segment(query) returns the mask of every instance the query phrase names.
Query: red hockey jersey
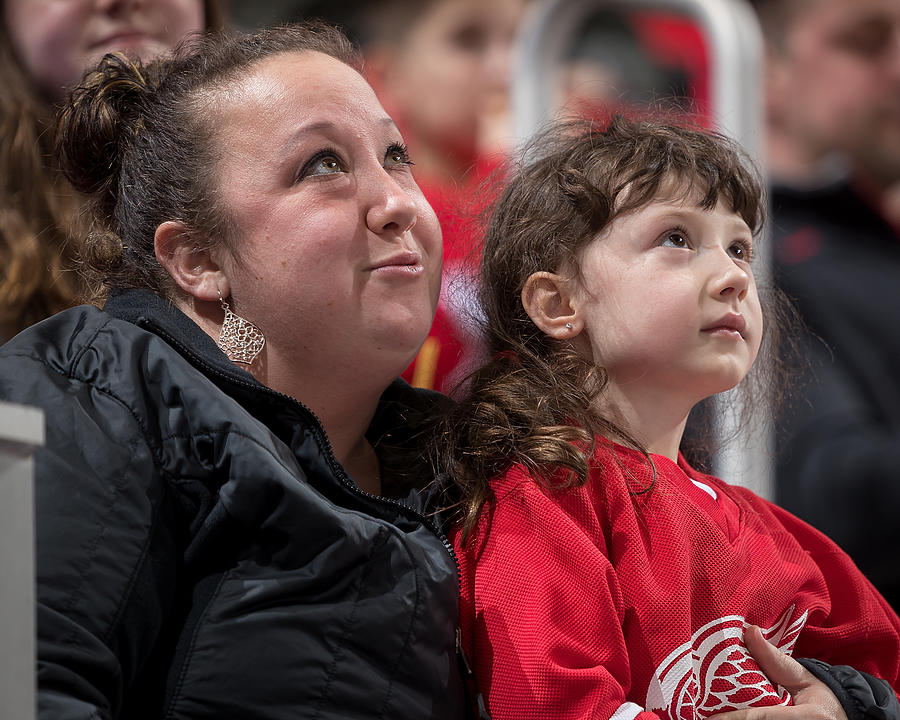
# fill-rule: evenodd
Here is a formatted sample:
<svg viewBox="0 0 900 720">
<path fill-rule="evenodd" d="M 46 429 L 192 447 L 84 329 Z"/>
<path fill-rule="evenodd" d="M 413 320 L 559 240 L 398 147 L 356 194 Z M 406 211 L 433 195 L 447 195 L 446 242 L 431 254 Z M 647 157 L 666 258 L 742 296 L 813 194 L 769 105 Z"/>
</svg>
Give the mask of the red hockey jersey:
<svg viewBox="0 0 900 720">
<path fill-rule="evenodd" d="M 787 653 L 851 666 L 887 680 L 897 690 L 900 677 L 900 620 L 837 545 L 805 523 L 747 490 L 696 472 L 685 463 L 654 455 L 655 479 L 645 456 L 601 439 L 588 481 L 582 488 L 543 490 L 518 466 L 493 482 L 495 496 L 465 546 L 453 535 L 461 567 L 461 625 L 463 645 L 494 720 L 615 718 L 693 720 L 731 709 L 790 703 L 786 691 L 769 683 L 743 645 L 744 623 L 758 625 L 766 637 Z"/>
</svg>

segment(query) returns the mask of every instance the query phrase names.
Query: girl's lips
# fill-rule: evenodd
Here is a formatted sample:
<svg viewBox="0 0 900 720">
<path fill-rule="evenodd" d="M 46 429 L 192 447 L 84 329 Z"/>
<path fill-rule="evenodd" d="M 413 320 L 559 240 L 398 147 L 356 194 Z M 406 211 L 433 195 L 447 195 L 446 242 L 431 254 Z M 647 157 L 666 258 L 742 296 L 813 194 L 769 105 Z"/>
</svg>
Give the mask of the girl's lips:
<svg viewBox="0 0 900 720">
<path fill-rule="evenodd" d="M 716 336 L 727 337 L 737 339 L 743 338 L 743 335 L 736 330 L 731 328 L 721 327 L 705 329 L 703 332 L 709 335 Z"/>
<path fill-rule="evenodd" d="M 743 337 L 746 330 L 746 321 L 742 315 L 738 313 L 729 313 L 707 326 L 702 328 L 702 332 L 715 335 L 720 335 L 730 337 Z"/>
</svg>

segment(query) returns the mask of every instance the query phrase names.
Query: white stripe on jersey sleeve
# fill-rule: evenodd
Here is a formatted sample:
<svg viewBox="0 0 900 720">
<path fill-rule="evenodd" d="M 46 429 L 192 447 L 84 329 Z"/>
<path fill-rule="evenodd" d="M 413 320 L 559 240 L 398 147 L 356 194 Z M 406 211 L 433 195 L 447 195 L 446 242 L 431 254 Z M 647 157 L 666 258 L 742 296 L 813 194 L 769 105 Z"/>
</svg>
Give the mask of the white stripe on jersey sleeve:
<svg viewBox="0 0 900 720">
<path fill-rule="evenodd" d="M 640 713 L 644 711 L 644 708 L 632 702 L 626 702 L 619 707 L 613 714 L 609 720 L 632 720 Z"/>
</svg>

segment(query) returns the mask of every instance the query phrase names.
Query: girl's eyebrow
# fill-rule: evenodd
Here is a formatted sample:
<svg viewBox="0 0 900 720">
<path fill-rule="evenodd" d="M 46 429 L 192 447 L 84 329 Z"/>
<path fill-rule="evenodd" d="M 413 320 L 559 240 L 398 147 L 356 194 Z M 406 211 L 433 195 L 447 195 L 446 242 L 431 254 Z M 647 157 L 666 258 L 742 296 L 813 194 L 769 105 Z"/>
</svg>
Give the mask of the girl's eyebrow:
<svg viewBox="0 0 900 720">
<path fill-rule="evenodd" d="M 655 208 L 651 205 L 644 208 L 648 210 L 655 209 L 656 211 L 651 217 L 652 222 L 682 222 L 698 215 L 696 214 L 706 214 L 708 212 L 702 208 L 694 205 L 678 206 L 666 206 L 656 205 Z M 727 229 L 729 233 L 753 235 L 747 223 L 740 216 L 736 214 L 728 220 L 729 225 Z"/>
<path fill-rule="evenodd" d="M 654 208 L 652 204 L 645 209 L 650 210 L 655 210 L 652 216 L 655 220 L 664 221 L 668 219 L 677 220 L 682 220 L 694 216 L 696 212 L 703 212 L 702 209 L 692 206 L 683 206 L 665 205 L 667 206 L 658 205 Z"/>
</svg>

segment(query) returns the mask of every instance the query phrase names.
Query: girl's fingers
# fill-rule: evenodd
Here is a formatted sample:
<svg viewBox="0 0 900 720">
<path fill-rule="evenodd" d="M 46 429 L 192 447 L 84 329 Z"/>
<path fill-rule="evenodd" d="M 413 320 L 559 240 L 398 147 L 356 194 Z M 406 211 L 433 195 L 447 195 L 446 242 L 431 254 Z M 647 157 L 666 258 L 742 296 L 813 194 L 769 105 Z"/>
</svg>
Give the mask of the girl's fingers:
<svg viewBox="0 0 900 720">
<path fill-rule="evenodd" d="M 757 626 L 747 624 L 744 635 L 744 642 L 747 649 L 772 684 L 784 687 L 793 696 L 809 684 L 810 677 L 805 669 L 792 658 L 767 641 Z M 711 716 L 710 720 L 787 720 L 798 717 L 798 708 L 794 706 L 771 706 L 759 708 L 750 708 L 726 712 Z M 808 720 L 805 711 L 809 709 L 804 707 L 804 712 L 801 716 Z"/>
<path fill-rule="evenodd" d="M 839 702 L 830 689 L 791 657 L 768 642 L 757 626 L 748 625 L 745 630 L 744 639 L 745 645 L 771 683 L 785 688 L 791 694 L 793 706 L 775 706 L 732 711 L 712 716 L 711 720 L 847 720 L 847 716 Z"/>
</svg>

